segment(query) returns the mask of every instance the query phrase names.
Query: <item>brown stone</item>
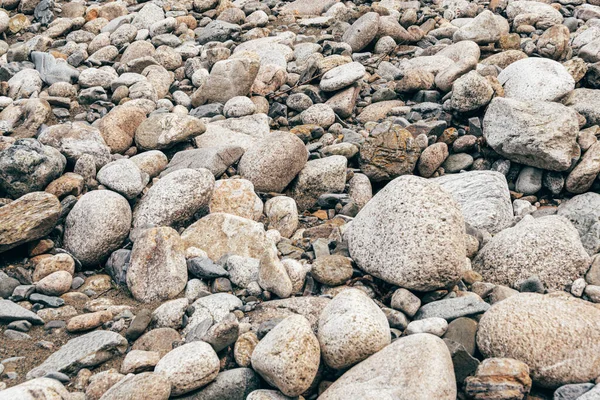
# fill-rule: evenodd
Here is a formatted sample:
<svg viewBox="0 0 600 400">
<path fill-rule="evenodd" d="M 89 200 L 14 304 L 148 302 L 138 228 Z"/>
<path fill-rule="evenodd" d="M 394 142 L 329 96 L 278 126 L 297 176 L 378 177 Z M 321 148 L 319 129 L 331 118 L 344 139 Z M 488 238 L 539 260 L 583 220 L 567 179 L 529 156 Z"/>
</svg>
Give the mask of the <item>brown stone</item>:
<svg viewBox="0 0 600 400">
<path fill-rule="evenodd" d="M 53 181 L 46 187 L 45 191 L 52 194 L 61 199 L 69 195 L 78 196 L 81 194 L 84 188 L 84 179 L 81 175 L 69 172 L 68 172 L 63 175 L 57 179 Z"/>
<path fill-rule="evenodd" d="M 531 389 L 532 381 L 529 375 L 529 369 L 527 365 L 520 361 L 508 358 L 490 358 L 483 361 L 476 370 L 475 376 L 465 378 L 465 392 L 472 398 L 478 400 L 503 400 L 522 399 Z"/>
<path fill-rule="evenodd" d="M 100 325 L 111 320 L 113 316 L 111 312 L 106 310 L 104 311 L 98 311 L 93 313 L 89 313 L 76 316 L 70 319 L 67 324 L 67 332 L 78 332 L 90 330 L 100 326 Z"/>
</svg>

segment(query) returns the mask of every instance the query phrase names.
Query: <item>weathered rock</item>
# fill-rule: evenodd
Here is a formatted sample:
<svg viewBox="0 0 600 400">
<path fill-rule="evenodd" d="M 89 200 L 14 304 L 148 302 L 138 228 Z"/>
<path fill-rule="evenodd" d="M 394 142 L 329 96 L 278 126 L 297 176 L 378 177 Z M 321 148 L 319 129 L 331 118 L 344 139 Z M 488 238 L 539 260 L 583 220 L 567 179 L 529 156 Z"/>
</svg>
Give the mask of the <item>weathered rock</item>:
<svg viewBox="0 0 600 400">
<path fill-rule="evenodd" d="M 254 193 L 254 185 L 249 181 L 245 179 L 229 179 L 225 180 L 220 180 L 216 181 L 214 190 L 209 207 L 212 213 L 223 212 L 257 221 L 261 219 L 263 208 L 263 204 L 259 197 Z"/>
<path fill-rule="evenodd" d="M 337 400 L 353 398 L 369 400 L 379 399 L 386 396 L 396 396 L 400 398 L 454 400 L 457 392 L 452 360 L 448 349 L 442 340 L 432 335 L 426 334 L 415 334 L 397 340 L 369 358 L 355 366 L 335 381 L 319 398 L 323 400 Z"/>
<path fill-rule="evenodd" d="M 135 198 L 145 187 L 149 181 L 149 175 L 142 172 L 134 162 L 128 159 L 120 159 L 107 164 L 99 170 L 96 177 L 99 182 L 110 189 L 121 194 L 129 199 Z"/>
<path fill-rule="evenodd" d="M 252 367 L 257 372 L 270 384 L 276 387 L 288 396 L 297 396 L 309 388 L 317 373 L 319 367 L 320 357 L 319 343 L 313 332 L 307 319 L 298 315 L 288 317 L 272 329 L 257 345 L 252 355 Z"/>
<path fill-rule="evenodd" d="M 190 139 L 203 133 L 206 129 L 204 125 L 200 119 L 190 116 L 170 113 L 152 115 L 143 121 L 137 128 L 135 134 L 135 141 L 138 147 L 148 150 L 162 149 L 166 149 L 176 144 Z"/>
<path fill-rule="evenodd" d="M 452 108 L 460 112 L 468 112 L 476 110 L 486 105 L 491 101 L 494 91 L 491 85 L 486 78 L 474 71 L 471 71 L 456 80 L 453 84 L 452 91 L 451 104 Z"/>
<path fill-rule="evenodd" d="M 149 302 L 174 298 L 184 289 L 188 279 L 183 243 L 179 235 L 174 229 L 166 227 L 148 229 L 142 232 L 135 242 L 132 251 L 130 265 L 127 272 L 127 285 L 132 294 L 138 301 Z"/>
<path fill-rule="evenodd" d="M 560 205 L 558 209 L 557 214 L 566 218 L 570 221 L 577 230 L 581 239 L 582 244 L 590 256 L 596 254 L 600 249 L 600 194 L 590 192 L 576 196 Z"/>
<path fill-rule="evenodd" d="M 9 300 L 0 299 L 0 321 L 7 323 L 15 321 L 25 320 L 37 325 L 41 325 L 45 322 L 40 317 L 31 311 Z"/>
<path fill-rule="evenodd" d="M 555 388 L 564 384 L 588 382 L 598 375 L 600 366 L 598 361 L 597 340 L 600 324 L 600 310 L 581 300 L 558 295 L 543 295 L 531 293 L 520 293 L 499 302 L 484 314 L 480 322 L 477 337 L 478 348 L 487 357 L 508 357 L 521 361 L 528 365 L 534 384 L 547 388 Z M 563 329 L 557 330 L 550 327 L 560 324 Z"/>
<path fill-rule="evenodd" d="M 352 277 L 353 273 L 352 263 L 349 258 L 339 255 L 328 255 L 326 256 L 322 256 L 316 259 L 311 268 L 311 273 L 315 280 L 324 284 L 331 286 L 337 286 L 343 284 Z"/>
<path fill-rule="evenodd" d="M 133 400 L 141 394 L 139 393 L 144 393 L 144 398 L 148 400 L 165 400 L 169 399 L 171 392 L 171 384 L 167 378 L 162 374 L 148 372 L 144 372 L 136 375 L 130 374 L 123 378 L 104 393 L 100 400 Z"/>
<path fill-rule="evenodd" d="M 596 141 L 585 153 L 578 164 L 573 169 L 569 174 L 565 182 L 565 189 L 572 193 L 578 194 L 586 192 L 592 185 L 594 181 L 600 172 L 600 143 Z"/>
<path fill-rule="evenodd" d="M 69 252 L 85 266 L 96 265 L 106 260 L 110 254 L 120 246 L 128 235 L 131 223 L 131 209 L 126 199 L 117 193 L 106 190 L 87 192 L 75 205 L 67 217 L 65 223 L 64 246 Z"/>
<path fill-rule="evenodd" d="M 416 314 L 413 319 L 418 320 L 430 318 L 442 318 L 448 321 L 461 317 L 483 313 L 489 309 L 489 305 L 476 295 L 471 295 L 454 298 L 445 299 L 428 303 L 422 306 Z"/>
<path fill-rule="evenodd" d="M 62 383 L 57 380 L 50 378 L 37 378 L 20 384 L 4 390 L 0 391 L 0 400 L 11 400 L 15 399 L 24 400 L 68 399 L 71 395 L 63 385 Z"/>
<path fill-rule="evenodd" d="M 379 29 L 379 14 L 373 12 L 369 12 L 357 19 L 351 27 L 347 29 L 342 38 L 342 41 L 349 44 L 353 52 L 358 52 L 367 46 L 375 37 Z"/>
<path fill-rule="evenodd" d="M 483 361 L 476 370 L 475 376 L 468 377 L 465 382 L 465 392 L 475 399 L 482 400 L 517 398 L 521 398 L 529 392 L 531 388 L 531 379 L 529 376 L 529 369 L 527 365 L 520 361 L 508 358 L 491 358 Z"/>
<path fill-rule="evenodd" d="M 471 40 L 479 44 L 484 44 L 493 43 L 499 41 L 502 35 L 509 33 L 509 24 L 502 16 L 493 14 L 490 10 L 484 10 L 473 19 L 466 24 L 460 27 L 458 31 L 454 33 L 452 38 L 456 42 L 464 40 Z"/>
<path fill-rule="evenodd" d="M 464 221 L 457 203 L 436 184 L 417 177 L 408 176 L 398 178 L 391 182 L 382 190 L 363 208 L 352 222 L 346 233 L 351 256 L 361 269 L 390 283 L 410 289 L 426 291 L 444 287 L 460 279 L 466 256 L 464 242 Z M 403 235 L 392 235 L 391 232 L 403 232 Z M 420 247 L 420 243 L 429 243 L 425 248 Z"/>
<path fill-rule="evenodd" d="M 319 86 L 322 91 L 331 92 L 339 90 L 351 85 L 355 82 L 362 78 L 366 71 L 363 65 L 357 62 L 345 64 L 334 68 L 325 73 L 321 79 Z"/>
<path fill-rule="evenodd" d="M 590 259 L 581 243 L 578 232 L 563 216 L 546 216 L 535 219 L 530 216 L 525 216 L 516 226 L 504 230 L 492 238 L 479 252 L 477 256 L 473 261 L 473 269 L 481 274 L 486 282 L 510 286 L 514 286 L 519 282 L 536 274 L 548 289 L 561 289 L 583 275 L 590 265 Z"/>
<path fill-rule="evenodd" d="M 251 368 L 235 368 L 219 373 L 214 381 L 202 389 L 183 398 L 185 400 L 245 400 L 249 394 L 260 387 L 260 380 L 257 374 Z"/>
<path fill-rule="evenodd" d="M 299 209 L 304 210 L 313 206 L 316 202 L 319 196 L 326 193 L 340 193 L 344 191 L 346 179 L 347 158 L 337 155 L 309 161 L 300 172 L 291 187 L 291 197 L 295 199 Z"/>
<path fill-rule="evenodd" d="M 278 230 L 282 236 L 287 238 L 291 237 L 298 227 L 298 212 L 296 204 L 293 198 L 282 196 L 277 196 L 268 200 L 265 204 L 264 210 L 268 220 L 268 228 Z"/>
<path fill-rule="evenodd" d="M 219 178 L 230 166 L 239 160 L 244 153 L 244 148 L 237 146 L 222 146 L 220 147 L 211 147 L 181 151 L 176 153 L 160 176 L 161 177 L 180 169 L 194 169 L 205 168 L 212 172 L 215 178 Z"/>
</svg>

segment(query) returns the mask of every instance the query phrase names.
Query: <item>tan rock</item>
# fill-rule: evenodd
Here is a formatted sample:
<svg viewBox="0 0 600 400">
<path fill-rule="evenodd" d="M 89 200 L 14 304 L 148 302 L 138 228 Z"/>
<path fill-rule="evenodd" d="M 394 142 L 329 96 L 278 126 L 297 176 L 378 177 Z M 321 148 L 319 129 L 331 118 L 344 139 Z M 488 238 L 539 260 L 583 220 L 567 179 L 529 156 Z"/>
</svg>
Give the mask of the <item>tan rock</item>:
<svg viewBox="0 0 600 400">
<path fill-rule="evenodd" d="M 465 392 L 474 399 L 479 400 L 521 399 L 529 393 L 532 383 L 529 373 L 529 367 L 524 363 L 520 361 L 508 358 L 492 358 L 484 360 L 477 368 L 475 375 L 467 377 L 465 381 Z"/>
<path fill-rule="evenodd" d="M 236 215 L 241 217 L 258 221 L 262 217 L 263 204 L 261 200 L 254 191 L 254 185 L 249 181 L 245 179 L 228 179 L 216 181 L 214 190 L 209 207 L 211 213 L 221 212 Z"/>
<path fill-rule="evenodd" d="M 36 266 L 32 276 L 33 281 L 36 282 L 44 278 L 54 272 L 59 271 L 66 271 L 72 275 L 74 274 L 75 270 L 75 263 L 73 259 L 70 255 L 63 253 L 55 255 L 42 259 Z"/>
<path fill-rule="evenodd" d="M 67 332 L 80 332 L 90 330 L 100 326 L 104 323 L 110 321 L 114 315 L 109 311 L 97 311 L 99 312 L 90 313 L 79 315 L 70 319 L 67 324 Z"/>
<path fill-rule="evenodd" d="M 241 367 L 246 367 L 250 366 L 251 362 L 251 358 L 254 350 L 256 346 L 259 342 L 257 335 L 253 331 L 249 331 L 239 336 L 235 343 L 234 350 L 234 357 L 237 364 Z"/>
<path fill-rule="evenodd" d="M 70 272 L 61 270 L 52 273 L 40 280 L 36 285 L 36 290 L 41 293 L 51 296 L 59 296 L 69 291 L 70 290 L 73 278 Z"/>
</svg>

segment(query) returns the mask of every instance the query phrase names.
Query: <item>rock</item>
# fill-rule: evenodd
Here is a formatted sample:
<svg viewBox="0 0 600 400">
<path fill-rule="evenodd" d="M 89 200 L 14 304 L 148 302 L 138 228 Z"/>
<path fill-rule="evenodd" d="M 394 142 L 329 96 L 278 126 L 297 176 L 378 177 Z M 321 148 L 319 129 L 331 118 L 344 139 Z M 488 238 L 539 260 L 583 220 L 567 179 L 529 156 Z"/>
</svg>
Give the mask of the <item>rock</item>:
<svg viewBox="0 0 600 400">
<path fill-rule="evenodd" d="M 10 146 L 0 152 L 0 189 L 7 193 L 10 197 L 16 199 L 28 193 L 42 190 L 52 181 L 59 177 L 62 173 L 66 165 L 66 159 L 59 151 L 49 146 L 42 145 L 37 139 L 19 139 Z"/>
<path fill-rule="evenodd" d="M 365 143 L 362 145 L 359 157 L 359 164 L 362 172 L 375 182 L 391 180 L 399 176 L 412 173 L 419 158 L 421 150 L 417 142 L 409 131 L 403 128 L 399 125 L 393 125 L 390 123 L 382 123 L 375 128 L 366 139 Z"/>
<path fill-rule="evenodd" d="M 460 344 L 468 354 L 473 355 L 475 354 L 476 346 L 476 334 L 478 326 L 477 322 L 469 318 L 462 317 L 455 319 L 448 324 L 448 328 L 444 336 L 444 339 L 448 339 Z"/>
<path fill-rule="evenodd" d="M 215 323 L 219 323 L 229 317 L 230 312 L 238 308 L 242 307 L 242 301 L 233 295 L 225 293 L 217 293 L 208 296 L 202 297 L 195 301 L 191 306 L 195 310 L 186 327 L 183 332 L 186 335 L 194 328 L 207 319 Z"/>
<path fill-rule="evenodd" d="M 44 321 L 38 315 L 27 309 L 9 300 L 0 299 L 0 319 L 3 323 L 7 323 L 15 321 L 25 320 L 37 325 L 43 325 Z"/>
<path fill-rule="evenodd" d="M 591 257 L 600 250 L 600 226 L 598 223 L 600 220 L 599 208 L 600 202 L 600 195 L 590 192 L 576 196 L 560 205 L 558 209 L 557 214 L 568 219 L 578 231 L 583 246 Z"/>
<path fill-rule="evenodd" d="M 326 92 L 331 92 L 339 90 L 351 85 L 361 79 L 364 75 L 366 71 L 363 65 L 357 62 L 353 62 L 347 64 L 341 65 L 330 70 L 326 73 L 322 77 L 319 85 L 320 89 Z"/>
<path fill-rule="evenodd" d="M 173 298 L 179 294 L 185 287 L 188 278 L 184 250 L 184 244 L 176 231 L 170 227 L 149 228 L 142 232 L 135 242 L 132 251 L 130 265 L 127 272 L 127 285 L 132 294 L 138 301 L 145 302 L 162 301 Z"/>
<path fill-rule="evenodd" d="M 117 333 L 108 331 L 99 330 L 71 339 L 57 351 L 50 355 L 42 364 L 28 372 L 27 379 L 30 379 L 42 376 L 50 372 L 76 373 L 82 368 L 92 367 L 103 363 L 111 359 L 116 355 L 120 355 L 125 352 L 127 345 L 127 340 Z"/>
<path fill-rule="evenodd" d="M 66 158 L 69 162 L 74 163 L 85 154 L 91 155 L 95 162 L 96 168 L 100 168 L 109 162 L 110 158 L 110 149 L 106 144 L 99 130 L 93 127 L 80 122 L 70 122 L 62 124 L 54 125 L 43 130 L 38 137 L 39 143 L 53 147 L 60 151 Z"/>
<path fill-rule="evenodd" d="M 375 37 L 379 29 L 379 22 L 380 18 L 378 13 L 372 12 L 368 12 L 356 20 L 351 27 L 347 29 L 342 38 L 342 41 L 349 44 L 353 52 L 358 52 L 366 47 Z"/>
<path fill-rule="evenodd" d="M 276 196 L 266 201 L 264 210 L 268 220 L 268 229 L 276 229 L 284 237 L 288 238 L 292 236 L 298 227 L 298 212 L 296 202 L 292 198 L 284 196 Z"/>
<path fill-rule="evenodd" d="M 14 399 L 25 400 L 41 400 L 57 398 L 58 399 L 65 399 L 70 398 L 71 394 L 67 390 L 62 383 L 55 379 L 43 377 L 31 380 L 1 391 L 0 392 L 0 400 L 10 400 Z"/>
<path fill-rule="evenodd" d="M 253 183 L 256 190 L 262 192 L 282 192 L 288 185 L 305 166 L 308 158 L 308 152 L 303 142 L 295 135 L 284 132 L 270 133 L 266 138 L 258 141 L 246 151 L 240 160 L 238 168 L 239 174 Z"/>
<path fill-rule="evenodd" d="M 356 289 L 348 289 L 337 295 L 324 309 L 319 319 L 318 338 L 324 361 L 329 367 L 336 369 L 344 369 L 358 363 L 390 344 L 390 333 L 387 318 L 383 312 L 363 291 Z"/>
<path fill-rule="evenodd" d="M 162 357 L 173 349 L 173 344 L 181 340 L 180 334 L 175 330 L 171 328 L 158 328 L 149 331 L 136 340 L 131 350 L 157 351 Z"/>
<path fill-rule="evenodd" d="M 448 327 L 448 323 L 445 319 L 438 317 L 431 317 L 418 320 L 415 320 L 409 323 L 404 333 L 407 335 L 412 335 L 421 333 L 425 333 L 434 335 L 439 337 L 443 336 L 446 331 Z"/>
<path fill-rule="evenodd" d="M 183 399 L 188 400 L 245 400 L 249 394 L 260 387 L 260 380 L 257 374 L 251 368 L 235 368 L 219 373 L 213 382 L 199 391 L 191 394 Z"/>
<path fill-rule="evenodd" d="M 401 311 L 409 317 L 413 317 L 420 307 L 421 305 L 421 300 L 416 296 L 409 291 L 403 288 L 399 288 L 393 293 L 391 300 L 391 308 Z"/>
<path fill-rule="evenodd" d="M 501 285 L 514 286 L 518 282 L 528 278 L 533 275 L 538 276 L 544 285 L 550 289 L 561 289 L 583 275 L 590 265 L 590 259 L 581 243 L 577 230 L 562 216 L 551 215 L 535 219 L 530 216 L 525 216 L 516 226 L 504 230 L 492 238 L 479 252 L 473 262 L 473 269 L 481 274 L 485 281 Z"/>
<path fill-rule="evenodd" d="M 0 208 L 0 227 L 0 253 L 1 253 L 27 242 L 38 239 L 45 236 L 50 233 L 58 221 L 61 210 L 60 202 L 54 195 L 43 192 L 34 192 L 25 195 L 14 201 Z"/>
<path fill-rule="evenodd" d="M 258 280 L 259 285 L 265 290 L 272 292 L 281 298 L 285 298 L 290 297 L 293 291 L 293 284 L 284 265 L 279 261 L 277 254 L 276 246 L 272 245 L 265 248 L 265 250 L 260 258 Z"/>
<path fill-rule="evenodd" d="M 209 206 L 212 213 L 223 212 L 257 221 L 261 219 L 263 208 L 263 204 L 259 197 L 254 193 L 254 185 L 249 181 L 245 179 L 230 179 L 226 180 L 220 180 L 215 183 L 215 189 Z"/>
<path fill-rule="evenodd" d="M 357 215 L 346 232 L 350 254 L 359 267 L 365 271 L 390 283 L 409 289 L 428 291 L 444 287 L 460 278 L 466 257 L 464 242 L 464 222 L 457 203 L 436 184 L 417 177 L 408 176 L 398 178 L 391 182 L 374 197 Z M 427 249 L 421 248 L 416 244 L 424 242 L 428 243 Z M 387 232 L 403 232 L 402 236 L 385 234 Z"/>
<path fill-rule="evenodd" d="M 215 260 L 219 260 L 224 254 L 230 253 L 241 256 L 255 258 L 260 258 L 267 242 L 263 225 L 254 221 L 240 217 L 224 213 L 214 213 L 206 216 L 188 227 L 182 234 L 185 248 L 196 247 L 206 251 L 210 259 Z"/>
<path fill-rule="evenodd" d="M 239 160 L 244 153 L 244 148 L 237 146 L 221 146 L 219 147 L 211 147 L 181 151 L 175 154 L 164 171 L 159 175 L 162 177 L 174 171 L 181 169 L 196 169 L 205 168 L 212 172 L 215 178 L 219 178 L 230 166 Z"/>
<path fill-rule="evenodd" d="M 459 174 L 447 175 L 434 179 L 437 183 L 457 201 L 461 209 L 465 221 L 474 228 L 486 230 L 491 233 L 495 234 L 512 225 L 513 219 L 513 213 L 508 185 L 505 176 L 500 173 L 491 171 L 474 171 Z"/>
<path fill-rule="evenodd" d="M 600 311 L 582 300 L 560 296 L 521 293 L 510 297 L 496 304 L 480 320 L 477 338 L 478 349 L 487 357 L 508 357 L 521 361 L 529 366 L 531 377 L 535 385 L 546 388 L 555 388 L 567 383 L 583 383 L 594 379 L 598 374 L 598 365 L 596 346 L 596 337 L 600 320 Z M 549 328 L 559 323 L 563 328 L 559 331 Z M 566 353 L 571 356 L 565 358 Z"/>
<path fill-rule="evenodd" d="M 155 373 L 163 373 L 171 383 L 171 394 L 177 396 L 199 388 L 211 382 L 217 377 L 219 370 L 219 359 L 210 345 L 201 341 L 195 341 L 178 347 L 165 355 L 158 363 L 155 368 Z"/>
<path fill-rule="evenodd" d="M 206 103 L 225 103 L 230 99 L 237 96 L 247 96 L 259 71 L 260 63 L 256 58 L 243 58 L 222 60 L 214 64 L 206 81 L 192 96 L 192 106 L 197 107 Z"/>
<path fill-rule="evenodd" d="M 36 285 L 36 290 L 41 293 L 50 296 L 59 296 L 67 292 L 71 289 L 72 280 L 73 280 L 72 276 L 69 272 L 65 271 L 56 271 L 45 277 L 39 281 Z"/>
<path fill-rule="evenodd" d="M 588 383 L 581 383 L 579 384 L 570 384 L 564 385 L 557 389 L 554 393 L 554 400 L 573 400 L 577 399 L 585 393 L 590 391 L 594 386 L 594 384 Z"/>
<path fill-rule="evenodd" d="M 166 226 L 175 226 L 189 221 L 196 212 L 209 204 L 215 183 L 213 174 L 205 169 L 189 169 L 185 168 L 170 173 L 155 183 L 139 202 L 134 212 L 133 225 L 135 229 L 149 225 Z"/>
<path fill-rule="evenodd" d="M 113 109 L 95 124 L 100 131 L 106 143 L 113 153 L 123 153 L 132 145 L 136 131 L 139 126 L 146 118 L 146 111 L 140 107 L 135 106 L 131 106 L 126 103 L 113 108 Z"/>
<path fill-rule="evenodd" d="M 242 117 L 248 115 L 254 114 L 256 111 L 256 106 L 249 97 L 242 96 L 238 96 L 230 99 L 225 103 L 223 110 L 224 115 L 228 118 Z"/>
<path fill-rule="evenodd" d="M 319 398 L 323 400 L 346 399 L 351 398 L 374 399 L 389 395 L 414 399 L 429 399 L 452 400 L 456 398 L 456 385 L 451 356 L 446 346 L 442 340 L 432 335 L 426 334 L 417 334 L 400 338 L 377 353 L 352 368 L 334 382 Z M 418 370 L 419 379 L 414 378 Z M 425 386 L 422 382 L 428 382 Z"/>
<path fill-rule="evenodd" d="M 515 190 L 520 193 L 527 195 L 531 195 L 537 193 L 542 187 L 542 183 L 543 171 L 539 169 L 531 167 L 524 167 L 519 174 L 517 181 L 515 185 Z"/>
<path fill-rule="evenodd" d="M 539 29 L 545 29 L 555 25 L 560 25 L 563 20 L 562 14 L 548 4 L 542 3 L 531 5 L 524 1 L 515 1 L 506 7 L 506 14 L 511 21 L 512 19 L 515 26 L 526 23 L 526 24 L 533 25 Z"/>
<path fill-rule="evenodd" d="M 483 361 L 478 367 L 474 376 L 465 378 L 465 392 L 475 399 L 494 399 L 501 398 L 505 399 L 510 398 L 522 398 L 528 394 L 531 388 L 531 379 L 529 376 L 529 369 L 527 365 L 520 361 L 508 358 L 491 358 Z"/>
<path fill-rule="evenodd" d="M 320 126 L 324 128 L 329 128 L 335 121 L 335 114 L 333 110 L 329 105 L 325 104 L 314 104 L 306 110 L 302 112 L 300 116 L 303 124 L 308 125 L 316 125 Z"/>
<path fill-rule="evenodd" d="M 493 43 L 499 41 L 502 35 L 508 34 L 510 29 L 508 22 L 503 17 L 494 14 L 489 10 L 485 10 L 464 25 L 460 27 L 460 29 L 453 34 L 453 41 L 471 40 L 479 44 L 484 44 Z"/>
<path fill-rule="evenodd" d="M 399 100 L 389 100 L 387 101 L 382 101 L 369 105 L 363 109 L 361 113 L 357 117 L 357 121 L 364 123 L 372 121 L 380 121 L 384 119 L 394 108 L 404 106 L 404 102 Z"/>
<path fill-rule="evenodd" d="M 131 161 L 135 163 L 142 172 L 148 174 L 152 178 L 158 175 L 166 168 L 168 164 L 168 160 L 166 156 L 163 152 L 156 150 L 152 150 L 150 151 L 144 152 L 135 156 L 130 158 Z"/>
<path fill-rule="evenodd" d="M 452 91 L 451 104 L 452 108 L 460 112 L 468 112 L 476 110 L 486 105 L 491 101 L 494 91 L 491 85 L 486 78 L 474 71 L 471 71 L 456 80 L 453 84 Z"/>
<path fill-rule="evenodd" d="M 172 300 L 165 302 L 155 309 L 152 314 L 152 323 L 153 327 L 167 327 L 175 329 L 181 328 L 185 313 L 188 307 L 189 303 L 187 298 L 183 298 Z"/>
<path fill-rule="evenodd" d="M 417 320 L 429 318 L 442 318 L 448 321 L 461 317 L 483 313 L 489 309 L 489 305 L 477 296 L 473 295 L 459 297 L 436 301 L 423 305 L 415 315 L 413 319 Z"/>
<path fill-rule="evenodd" d="M 574 89 L 575 83 L 572 77 L 563 65 L 555 61 L 544 58 L 526 58 L 515 62 L 506 67 L 498 76 L 498 80 L 503 86 L 506 98 L 524 101 L 555 101 L 562 97 Z"/>
<path fill-rule="evenodd" d="M 113 316 L 111 312 L 106 310 L 104 311 L 99 311 L 91 313 L 82 314 L 74 317 L 69 320 L 66 328 L 68 332 L 78 332 L 90 330 L 100 326 L 105 323 L 111 320 Z"/>
<path fill-rule="evenodd" d="M 488 107 L 483 122 L 483 130 L 486 141 L 496 152 L 512 161 L 539 168 L 555 171 L 563 171 L 571 167 L 571 160 L 579 157 L 580 149 L 576 142 L 576 138 L 579 127 L 577 114 L 559 104 L 547 102 L 523 102 L 513 99 L 495 97 Z"/>
<path fill-rule="evenodd" d="M 340 193 L 344 191 L 346 179 L 346 175 L 347 159 L 342 156 L 331 156 L 323 158 L 309 161 L 300 172 L 291 187 L 291 197 L 295 199 L 299 209 L 304 210 L 313 206 L 320 195 L 327 193 Z"/>
<path fill-rule="evenodd" d="M 298 315 L 288 317 L 275 326 L 257 345 L 252 355 L 252 367 L 257 372 L 271 385 L 276 387 L 288 396 L 296 396 L 307 390 L 316 376 L 319 365 L 320 357 L 319 343 L 313 332 L 307 319 Z"/>
<path fill-rule="evenodd" d="M 140 194 L 149 181 L 149 175 L 142 172 L 136 164 L 129 159 L 120 159 L 107 164 L 99 170 L 96 177 L 99 182 L 110 189 L 121 194 L 129 199 L 135 198 L 139 194 Z"/>
<path fill-rule="evenodd" d="M 600 114 L 597 110 L 597 105 L 599 104 L 600 100 L 596 89 L 578 88 L 572 91 L 561 100 L 563 104 L 572 108 L 585 117 L 587 126 L 600 124 Z"/>
<path fill-rule="evenodd" d="M 565 182 L 565 189 L 572 193 L 578 194 L 586 192 L 592 185 L 597 176 L 600 171 L 600 143 L 596 141 L 584 154 L 580 161 L 569 174 Z"/>
<path fill-rule="evenodd" d="M 133 399 L 141 393 L 144 393 L 144 397 L 148 400 L 166 400 L 170 398 L 171 390 L 171 384 L 165 375 L 149 372 L 145 372 L 135 375 L 129 374 L 105 392 L 100 400 L 126 400 Z"/>
<path fill-rule="evenodd" d="M 66 218 L 64 240 L 65 249 L 85 266 L 92 266 L 104 262 L 114 250 L 118 249 L 128 235 L 131 223 L 131 209 L 126 199 L 117 193 L 106 190 L 87 192 L 80 198 Z"/>
<path fill-rule="evenodd" d="M 314 279 L 321 283 L 331 286 L 337 286 L 343 284 L 352 277 L 353 273 L 352 263 L 348 258 L 340 255 L 329 255 L 327 256 L 323 256 L 316 259 L 312 266 L 311 273 Z"/>
<path fill-rule="evenodd" d="M 227 258 L 227 262 L 225 266 L 229 274 L 230 281 L 235 285 L 242 288 L 247 288 L 250 283 L 258 281 L 259 271 L 259 260 L 253 258 L 236 256 L 237 255 L 232 255 Z"/>
<path fill-rule="evenodd" d="M 135 141 L 138 147 L 148 150 L 167 149 L 180 142 L 186 141 L 203 133 L 206 129 L 202 121 L 197 118 L 190 116 L 171 113 L 165 113 L 152 115 L 141 123 L 137 128 L 135 134 Z"/>
<path fill-rule="evenodd" d="M 431 177 L 442 164 L 448 156 L 448 147 L 446 143 L 440 142 L 427 147 L 421 154 L 418 161 L 417 168 L 419 173 L 422 177 L 427 178 Z"/>
</svg>

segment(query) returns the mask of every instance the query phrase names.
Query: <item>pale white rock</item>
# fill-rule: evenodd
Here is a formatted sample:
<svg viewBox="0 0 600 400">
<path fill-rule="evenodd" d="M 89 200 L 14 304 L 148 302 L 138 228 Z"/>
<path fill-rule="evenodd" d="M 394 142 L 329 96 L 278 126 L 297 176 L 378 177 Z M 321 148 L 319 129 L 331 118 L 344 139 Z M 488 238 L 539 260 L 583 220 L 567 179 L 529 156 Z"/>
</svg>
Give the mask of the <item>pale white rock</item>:
<svg viewBox="0 0 600 400">
<path fill-rule="evenodd" d="M 351 85 L 362 78 L 366 71 L 363 65 L 358 62 L 351 62 L 353 63 L 344 64 L 334 68 L 325 73 L 321 79 L 319 86 L 322 91 L 329 92 L 336 91 Z"/>
<path fill-rule="evenodd" d="M 444 318 L 434 317 L 419 320 L 415 320 L 409 323 L 404 334 L 411 335 L 419 333 L 426 333 L 434 335 L 442 338 L 448 327 L 448 322 Z"/>
</svg>

